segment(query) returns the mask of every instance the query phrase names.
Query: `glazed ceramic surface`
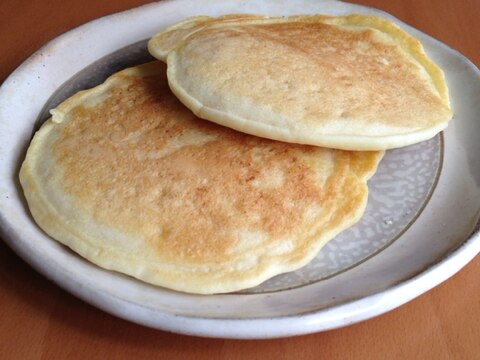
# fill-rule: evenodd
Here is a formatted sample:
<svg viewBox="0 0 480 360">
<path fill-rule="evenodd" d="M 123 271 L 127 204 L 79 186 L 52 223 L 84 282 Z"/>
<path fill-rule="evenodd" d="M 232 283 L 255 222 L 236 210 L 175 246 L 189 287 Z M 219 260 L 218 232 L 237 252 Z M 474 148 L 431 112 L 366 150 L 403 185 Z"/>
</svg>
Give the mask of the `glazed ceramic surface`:
<svg viewBox="0 0 480 360">
<path fill-rule="evenodd" d="M 32 56 L 7 79 L 0 89 L 0 225 L 2 238 L 22 257 L 39 271 L 75 295 L 117 316 L 152 327 L 182 333 L 216 337 L 259 338 L 294 335 L 340 327 L 383 313 L 412 299 L 453 275 L 480 251 L 480 241 L 477 231 L 480 206 L 480 164 L 476 159 L 480 146 L 477 138 L 480 134 L 480 75 L 477 68 L 457 52 L 378 10 L 336 1 L 249 1 L 177 0 L 152 4 L 97 20 L 70 31 L 49 43 Z M 48 110 L 75 92 L 98 84 L 111 74 L 123 68 L 152 60 L 146 49 L 146 39 L 159 30 L 187 16 L 196 15 L 218 15 L 235 12 L 280 15 L 315 13 L 338 15 L 353 13 L 373 14 L 390 18 L 422 41 L 428 54 L 445 70 L 455 116 L 446 131 L 432 139 L 409 147 L 388 151 L 370 184 L 369 204 L 361 221 L 332 240 L 309 265 L 295 272 L 277 276 L 257 287 L 233 294 L 204 296 L 184 294 L 146 284 L 132 278 L 98 268 L 51 239 L 36 226 L 29 213 L 18 180 L 18 171 L 33 133 L 48 117 Z"/>
</svg>

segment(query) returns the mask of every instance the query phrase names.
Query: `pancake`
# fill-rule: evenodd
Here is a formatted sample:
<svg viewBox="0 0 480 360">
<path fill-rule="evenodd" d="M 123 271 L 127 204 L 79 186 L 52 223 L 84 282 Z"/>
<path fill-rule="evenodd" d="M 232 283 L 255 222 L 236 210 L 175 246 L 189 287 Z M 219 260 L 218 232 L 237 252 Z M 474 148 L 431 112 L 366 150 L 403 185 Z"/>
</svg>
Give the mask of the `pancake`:
<svg viewBox="0 0 480 360">
<path fill-rule="evenodd" d="M 226 18 L 217 19 L 204 17 L 187 19 L 155 35 L 149 42 L 149 50 L 152 55 L 168 64 L 168 79 L 171 88 L 178 98 L 199 117 L 246 133 L 277 140 L 349 150 L 381 150 L 405 146 L 431 138 L 446 127 L 452 115 L 449 103 L 448 90 L 442 70 L 429 59 L 419 41 L 388 20 L 372 16 L 356 15 L 341 17 L 330 17 L 318 15 L 281 18 L 263 18 L 251 16 L 231 15 Z"/>
<path fill-rule="evenodd" d="M 231 14 L 215 18 L 204 16 L 195 16 L 189 17 L 171 26 L 155 35 L 148 43 L 148 50 L 153 56 L 165 62 L 168 54 L 171 51 L 176 47 L 178 43 L 186 38 L 195 32 L 214 24 L 219 23 L 225 24 L 230 22 L 234 23 L 239 20 L 252 20 L 267 19 L 267 17 L 247 14 Z"/>
<path fill-rule="evenodd" d="M 20 171 L 20 179 L 31 212 L 38 225 L 52 237 L 99 266 L 126 274 L 150 283 L 185 292 L 206 294 L 230 292 L 254 286 L 277 274 L 297 269 L 310 261 L 325 243 L 341 231 L 360 219 L 367 201 L 367 180 L 375 171 L 384 152 L 352 152 L 278 142 L 245 134 L 199 119 L 180 103 L 168 88 L 164 63 L 155 62 L 120 71 L 95 88 L 81 92 L 68 99 L 52 111 L 52 116 L 34 136 Z"/>
</svg>

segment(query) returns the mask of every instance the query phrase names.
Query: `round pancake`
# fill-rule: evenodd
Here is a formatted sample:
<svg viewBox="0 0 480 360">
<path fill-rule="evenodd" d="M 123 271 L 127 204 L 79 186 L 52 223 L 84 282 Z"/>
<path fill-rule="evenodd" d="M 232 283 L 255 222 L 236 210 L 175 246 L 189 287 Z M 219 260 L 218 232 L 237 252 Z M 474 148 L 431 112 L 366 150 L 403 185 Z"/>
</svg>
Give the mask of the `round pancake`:
<svg viewBox="0 0 480 360">
<path fill-rule="evenodd" d="M 99 266 L 121 272 L 150 283 L 181 291 L 204 294 L 230 292 L 254 286 L 277 274 L 297 269 L 311 260 L 325 243 L 361 217 L 367 200 L 367 180 L 374 172 L 384 152 L 351 152 L 277 142 L 245 134 L 198 119 L 178 101 L 168 88 L 164 64 L 156 62 L 120 71 L 96 88 L 78 93 L 52 111 L 52 116 L 34 136 L 21 169 L 20 178 L 29 207 L 36 222 L 52 237 Z"/>
<path fill-rule="evenodd" d="M 231 15 L 226 18 L 213 19 L 204 17 L 188 19 L 155 35 L 148 44 L 151 54 L 168 63 L 168 79 L 172 90 L 182 102 L 200 117 L 243 132 L 276 140 L 350 150 L 379 150 L 405 146 L 431 138 L 446 127 L 452 116 L 444 74 L 426 55 L 420 42 L 389 21 L 372 16 L 352 15 L 344 17 L 310 16 L 298 16 L 286 18 L 262 18 L 251 16 Z"/>
<path fill-rule="evenodd" d="M 185 39 L 193 33 L 211 25 L 218 23 L 224 24 L 230 22 L 234 23 L 239 20 L 254 20 L 265 19 L 268 17 L 246 14 L 231 14 L 215 18 L 204 16 L 195 16 L 189 17 L 171 26 L 152 37 L 148 43 L 148 49 L 151 54 L 157 58 L 165 62 L 168 54 L 171 51 L 176 47 L 179 42 Z"/>
</svg>

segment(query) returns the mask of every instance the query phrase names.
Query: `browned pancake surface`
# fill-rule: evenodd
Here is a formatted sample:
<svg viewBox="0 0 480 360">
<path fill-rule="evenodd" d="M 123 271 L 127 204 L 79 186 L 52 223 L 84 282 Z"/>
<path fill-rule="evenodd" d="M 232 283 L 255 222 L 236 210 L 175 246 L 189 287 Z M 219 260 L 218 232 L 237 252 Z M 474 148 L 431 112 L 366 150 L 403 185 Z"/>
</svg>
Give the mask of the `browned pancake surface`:
<svg viewBox="0 0 480 360">
<path fill-rule="evenodd" d="M 167 62 L 170 86 L 178 98 L 200 117 L 247 133 L 278 140 L 353 150 L 379 150 L 407 145 L 430 138 L 446 127 L 452 115 L 449 105 L 448 94 L 443 73 L 426 55 L 420 42 L 389 21 L 374 17 L 354 15 L 344 17 L 304 16 L 285 18 L 232 17 L 225 19 L 194 18 L 167 29 L 154 36 L 148 45 L 152 54 Z"/>
<path fill-rule="evenodd" d="M 48 233 L 97 264 L 135 276 L 146 281 L 180 290 L 204 293 L 231 291 L 254 285 L 277 273 L 292 270 L 307 263 L 327 240 L 359 218 L 365 205 L 367 194 L 366 180 L 372 175 L 381 157 L 379 152 L 350 152 L 283 143 L 247 135 L 198 119 L 171 94 L 165 78 L 165 65 L 154 63 L 120 72 L 99 87 L 68 100 L 57 108 L 52 121 L 48 122 L 35 137 L 22 170 L 22 183 L 34 217 Z"/>
</svg>

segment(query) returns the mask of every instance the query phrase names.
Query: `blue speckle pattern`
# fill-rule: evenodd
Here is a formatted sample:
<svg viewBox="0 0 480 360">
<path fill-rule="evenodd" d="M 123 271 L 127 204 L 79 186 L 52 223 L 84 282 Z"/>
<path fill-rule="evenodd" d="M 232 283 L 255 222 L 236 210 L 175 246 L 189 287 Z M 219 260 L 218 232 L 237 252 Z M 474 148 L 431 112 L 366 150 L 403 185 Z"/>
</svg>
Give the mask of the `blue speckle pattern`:
<svg viewBox="0 0 480 360">
<path fill-rule="evenodd" d="M 297 271 L 277 276 L 257 287 L 244 292 L 251 293 L 277 291 L 309 284 L 327 278 L 331 277 L 355 266 L 377 253 L 397 239 L 415 220 L 427 204 L 436 184 L 441 168 L 443 148 L 442 135 L 437 135 L 433 139 L 403 148 L 387 151 L 376 173 L 369 181 L 369 201 L 362 219 L 355 225 L 341 233 L 327 244 L 309 264 Z"/>
</svg>

